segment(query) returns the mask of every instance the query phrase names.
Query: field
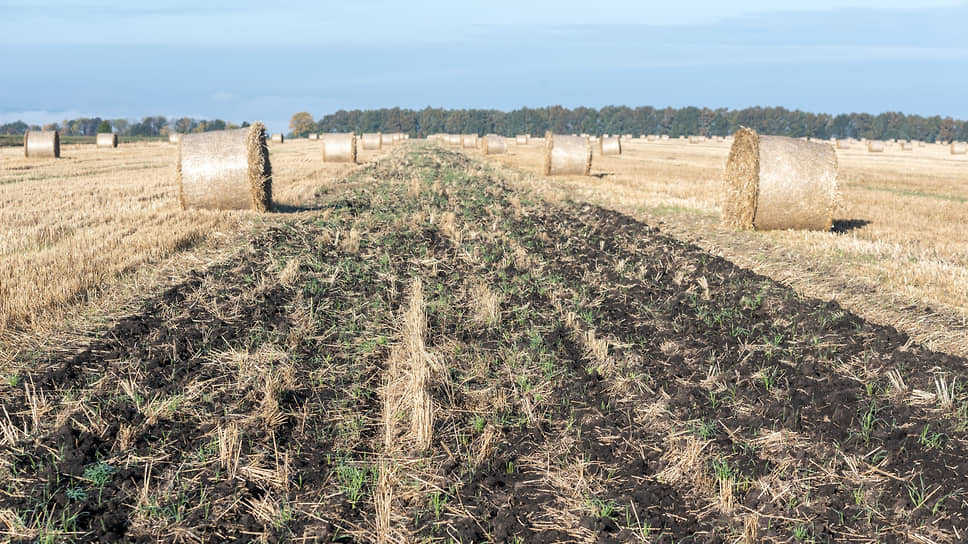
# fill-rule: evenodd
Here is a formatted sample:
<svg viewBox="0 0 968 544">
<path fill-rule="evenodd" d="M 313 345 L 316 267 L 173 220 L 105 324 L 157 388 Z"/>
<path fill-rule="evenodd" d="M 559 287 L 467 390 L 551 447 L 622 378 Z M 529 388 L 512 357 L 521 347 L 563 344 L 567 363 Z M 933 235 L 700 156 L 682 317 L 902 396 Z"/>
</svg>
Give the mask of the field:
<svg viewBox="0 0 968 544">
<path fill-rule="evenodd" d="M 850 152 L 840 155 L 846 205 L 835 233 L 733 233 L 717 228 L 717 175 L 727 150 L 722 144 L 634 144 L 623 157 L 596 159 L 592 178 L 537 178 L 538 144 L 486 159 L 418 141 L 364 156 L 361 167 L 322 165 L 316 143 L 293 141 L 271 149 L 279 213 L 177 212 L 172 171 L 174 150 L 166 144 L 141 144 L 103 153 L 89 146 L 67 149 L 58 163 L 30 161 L 0 150 L 0 226 L 11 241 L 0 254 L 6 322 L 0 416 L 0 529 L 13 541 L 256 542 L 960 542 L 968 530 L 968 391 L 964 386 L 964 239 L 949 222 L 964 222 L 968 192 L 956 180 L 963 163 L 930 149 L 872 157 Z M 48 242 L 43 229 L 66 233 Z"/>
</svg>

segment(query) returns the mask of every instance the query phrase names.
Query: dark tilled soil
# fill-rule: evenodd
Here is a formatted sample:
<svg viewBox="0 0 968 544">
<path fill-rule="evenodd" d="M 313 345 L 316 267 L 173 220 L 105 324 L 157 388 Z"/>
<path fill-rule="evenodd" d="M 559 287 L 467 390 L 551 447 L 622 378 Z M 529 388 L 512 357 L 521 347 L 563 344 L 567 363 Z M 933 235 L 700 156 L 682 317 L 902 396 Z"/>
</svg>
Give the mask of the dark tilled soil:
<svg viewBox="0 0 968 544">
<path fill-rule="evenodd" d="M 894 542 L 956 542 L 968 532 L 967 399 L 958 381 L 967 361 L 921 348 L 897 330 L 868 323 L 833 303 L 813 300 L 613 211 L 574 203 L 551 205 L 512 189 L 496 173 L 460 155 L 431 148 L 410 148 L 352 174 L 346 187 L 319 196 L 319 212 L 277 219 L 230 260 L 199 271 L 147 300 L 140 311 L 102 330 L 85 345 L 64 347 L 36 357 L 34 373 L 12 377 L 1 387 L 4 449 L 0 516 L 12 541 L 276 541 L 362 542 L 401 539 L 466 542 Z M 406 288 L 418 276 L 424 284 L 428 348 L 440 364 L 433 378 L 434 432 L 431 448 L 395 456 L 383 441 L 382 387 L 392 347 L 399 343 Z M 377 521 L 376 481 L 386 463 L 397 468 L 389 534 Z M 499 300 L 499 318 L 491 323 L 475 318 L 487 293 Z M 937 398 L 939 380 L 949 386 L 950 402 Z"/>
</svg>

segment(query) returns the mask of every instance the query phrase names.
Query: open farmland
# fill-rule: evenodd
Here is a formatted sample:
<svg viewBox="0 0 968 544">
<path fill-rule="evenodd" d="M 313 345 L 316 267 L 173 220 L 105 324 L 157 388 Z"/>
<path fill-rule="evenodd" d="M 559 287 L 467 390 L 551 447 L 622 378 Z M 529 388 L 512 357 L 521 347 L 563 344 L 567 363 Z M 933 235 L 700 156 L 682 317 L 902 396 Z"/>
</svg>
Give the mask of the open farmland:
<svg viewBox="0 0 968 544">
<path fill-rule="evenodd" d="M 733 233 L 717 228 L 719 180 L 725 144 L 636 144 L 622 157 L 596 158 L 591 178 L 539 179 L 540 142 L 481 163 L 473 150 L 456 152 L 416 141 L 362 157 L 363 167 L 320 164 L 317 143 L 295 141 L 271 148 L 279 213 L 177 212 L 171 147 L 155 143 L 107 151 L 65 147 L 61 162 L 28 161 L 3 150 L 0 227 L 18 236 L 2 258 L 4 299 L 17 294 L 9 282 L 35 286 L 36 311 L 25 301 L 7 305 L 9 350 L 2 385 L 0 526 L 12 540 L 76 541 L 563 542 L 960 542 L 968 530 L 968 397 L 962 356 L 963 324 L 931 326 L 964 310 L 964 237 L 943 219 L 964 223 L 968 194 L 956 181 L 964 164 L 935 153 L 932 159 L 840 153 L 846 206 L 838 227 L 847 233 Z M 69 281 L 87 262 L 56 257 L 86 243 L 105 255 L 99 280 L 70 284 L 68 297 L 44 298 L 46 282 Z M 76 315 L 93 312 L 86 332 L 61 343 L 41 340 L 36 332 L 73 330 L 49 315 Z M 909 310 L 879 308 L 886 300 L 921 300 L 901 329 L 875 324 Z M 64 264 L 55 278 L 27 281 L 45 267 L 44 257 Z M 42 226 L 73 228 L 59 241 L 44 241 Z M 43 214 L 45 198 L 76 216 Z M 730 262 L 757 268 L 795 285 L 795 289 Z M 108 299 L 95 313 L 77 300 Z M 906 331 L 946 349 L 932 352 Z M 826 277 L 815 288 L 801 271 Z M 811 298 L 836 294 L 844 304 Z"/>
<path fill-rule="evenodd" d="M 964 356 L 968 355 L 968 239 L 962 231 L 968 220 L 968 157 L 950 154 L 948 146 L 929 144 L 903 152 L 898 145 L 889 145 L 884 153 L 870 154 L 860 143 L 837 151 L 843 207 L 835 215 L 834 234 L 802 231 L 738 232 L 719 226 L 723 168 L 730 144 L 709 140 L 695 145 L 685 141 L 639 142 L 623 145 L 623 155 L 600 157 L 596 145 L 591 177 L 527 178 L 525 186 L 563 198 L 587 201 L 626 213 L 751 269 L 787 283 L 803 294 L 840 301 L 855 312 L 880 323 L 901 325 L 923 343 Z M 543 141 L 537 138 L 528 146 L 509 145 L 509 154 L 488 157 L 488 161 L 538 173 L 543 159 Z"/>
</svg>

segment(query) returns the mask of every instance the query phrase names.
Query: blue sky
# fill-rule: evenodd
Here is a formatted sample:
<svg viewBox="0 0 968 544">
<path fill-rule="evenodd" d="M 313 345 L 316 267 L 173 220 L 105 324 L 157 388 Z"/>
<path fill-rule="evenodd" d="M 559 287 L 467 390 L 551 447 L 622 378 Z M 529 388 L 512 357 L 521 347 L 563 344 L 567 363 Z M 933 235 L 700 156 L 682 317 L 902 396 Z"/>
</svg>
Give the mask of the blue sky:
<svg viewBox="0 0 968 544">
<path fill-rule="evenodd" d="M 787 4 L 763 0 L 656 2 L 617 0 L 607 2 L 495 0 L 485 2 L 360 0 L 335 2 L 183 1 L 142 3 L 117 1 L 0 0 L 0 123 L 20 119 L 36 124 L 83 116 L 138 118 L 153 114 L 267 122 L 271 131 L 285 130 L 292 113 L 305 110 L 317 117 L 339 109 L 425 106 L 512 109 L 523 106 L 690 105 L 715 107 L 780 106 L 818 112 L 889 111 L 968 118 L 968 45 L 963 38 L 968 17 L 968 1 L 820 0 Z"/>
</svg>

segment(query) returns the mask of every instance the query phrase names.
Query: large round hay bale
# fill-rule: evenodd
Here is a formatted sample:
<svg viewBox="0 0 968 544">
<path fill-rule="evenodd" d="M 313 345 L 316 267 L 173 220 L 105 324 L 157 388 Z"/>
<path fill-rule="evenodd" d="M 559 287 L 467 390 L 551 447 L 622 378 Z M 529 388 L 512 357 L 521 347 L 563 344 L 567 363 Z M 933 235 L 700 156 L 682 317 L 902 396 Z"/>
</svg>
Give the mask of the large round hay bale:
<svg viewBox="0 0 968 544">
<path fill-rule="evenodd" d="M 516 146 L 517 145 L 528 145 L 529 141 L 529 135 L 525 134 L 521 134 L 523 135 L 517 135 L 515 139 Z"/>
<path fill-rule="evenodd" d="M 323 162 L 346 162 L 355 163 L 357 160 L 357 145 L 355 133 L 333 133 L 333 134 L 323 134 L 322 157 Z"/>
<path fill-rule="evenodd" d="M 592 149 L 587 137 L 563 135 L 547 132 L 545 138 L 544 166 L 543 171 L 545 176 L 556 175 L 589 175 L 592 161 Z"/>
<path fill-rule="evenodd" d="M 181 142 L 182 138 L 183 135 L 179 133 L 170 133 L 169 136 L 169 143 L 175 144 L 179 144 Z"/>
<path fill-rule="evenodd" d="M 884 152 L 885 148 L 884 142 L 880 141 L 869 141 L 867 144 L 867 150 L 871 153 L 875 153 Z"/>
<path fill-rule="evenodd" d="M 619 137 L 615 136 L 616 137 L 604 137 L 599 140 L 599 151 L 602 156 L 611 155 L 621 155 L 622 149 L 621 150 L 622 145 Z"/>
<path fill-rule="evenodd" d="M 378 150 L 382 149 L 382 133 L 364 133 L 362 136 L 362 148 L 365 150 Z"/>
<path fill-rule="evenodd" d="M 58 131 L 33 131 L 27 130 L 24 135 L 24 153 L 25 157 L 34 158 L 60 158 L 60 144 Z"/>
<path fill-rule="evenodd" d="M 180 143 L 176 167 L 179 184 L 179 196 L 182 208 L 221 209 L 253 209 L 264 213 L 271 204 L 271 170 L 264 125 L 258 122 L 247 128 L 185 135 Z"/>
<path fill-rule="evenodd" d="M 392 133 L 380 133 L 381 141 L 381 146 L 391 146 L 395 141 Z"/>
<path fill-rule="evenodd" d="M 477 134 L 465 134 L 460 136 L 460 143 L 462 148 L 475 148 L 479 145 L 478 138 Z"/>
<path fill-rule="evenodd" d="M 832 215 L 839 198 L 837 183 L 838 164 L 835 151 L 829 144 L 806 142 L 798 139 L 776 136 L 761 136 L 750 128 L 741 128 L 735 135 L 725 168 L 725 194 L 723 208 L 723 223 L 734 228 L 762 230 L 783 229 L 829 230 L 832 224 Z"/>
<path fill-rule="evenodd" d="M 968 144 L 959 142 L 952 142 L 950 145 L 950 155 L 963 155 L 968 154 Z"/>
<path fill-rule="evenodd" d="M 503 136 L 493 134 L 489 134 L 481 139 L 481 150 L 484 155 L 497 154 L 501 154 L 506 153 L 507 145 Z"/>
<path fill-rule="evenodd" d="M 118 147 L 118 135 L 115 133 L 99 133 L 96 137 L 96 147 L 105 147 L 114 148 Z"/>
<path fill-rule="evenodd" d="M 272 143 L 276 143 L 280 144 L 284 143 L 284 136 L 282 133 L 272 134 L 271 139 Z"/>
</svg>

